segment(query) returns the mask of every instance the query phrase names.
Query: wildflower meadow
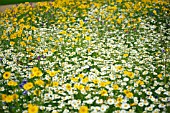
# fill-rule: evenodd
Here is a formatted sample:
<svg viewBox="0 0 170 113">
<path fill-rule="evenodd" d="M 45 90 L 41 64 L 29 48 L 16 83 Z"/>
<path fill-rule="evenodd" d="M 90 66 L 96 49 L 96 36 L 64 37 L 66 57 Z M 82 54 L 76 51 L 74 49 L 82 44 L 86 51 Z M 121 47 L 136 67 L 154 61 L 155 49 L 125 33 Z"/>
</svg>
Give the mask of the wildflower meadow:
<svg viewBox="0 0 170 113">
<path fill-rule="evenodd" d="M 57 0 L 48 2 L 37 2 L 35 6 L 28 2 L 17 5 L 10 9 L 6 9 L 5 12 L 0 12 L 0 113 L 166 113 L 170 112 L 170 2 L 167 0 Z"/>
</svg>

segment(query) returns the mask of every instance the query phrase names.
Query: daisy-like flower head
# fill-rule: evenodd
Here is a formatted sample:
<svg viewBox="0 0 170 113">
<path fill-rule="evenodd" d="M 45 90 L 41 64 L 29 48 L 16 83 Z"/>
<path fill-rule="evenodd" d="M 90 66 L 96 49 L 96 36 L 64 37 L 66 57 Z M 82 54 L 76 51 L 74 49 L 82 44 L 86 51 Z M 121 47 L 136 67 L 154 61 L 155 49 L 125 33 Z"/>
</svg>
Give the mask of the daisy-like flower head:
<svg viewBox="0 0 170 113">
<path fill-rule="evenodd" d="M 113 105 L 115 101 L 114 100 L 114 99 L 109 98 L 107 101 L 107 102 L 109 105 Z"/>
<path fill-rule="evenodd" d="M 113 88 L 114 90 L 118 90 L 119 88 L 120 87 L 116 84 L 113 84 Z"/>
<path fill-rule="evenodd" d="M 126 103 L 123 103 L 121 106 L 122 109 L 129 109 L 130 107 L 130 105 Z"/>
<path fill-rule="evenodd" d="M 11 74 L 10 72 L 6 72 L 3 74 L 3 78 L 6 80 L 10 78 Z"/>
<path fill-rule="evenodd" d="M 104 89 L 100 91 L 101 96 L 107 96 L 108 93 L 107 90 Z"/>
<path fill-rule="evenodd" d="M 14 99 L 12 95 L 8 95 L 5 99 L 5 102 L 9 103 L 13 101 Z"/>
<path fill-rule="evenodd" d="M 7 96 L 6 94 L 1 94 L 2 101 L 5 101 Z"/>
<path fill-rule="evenodd" d="M 39 109 L 39 107 L 35 105 L 31 104 L 29 104 L 28 107 L 28 113 L 38 113 Z"/>
<path fill-rule="evenodd" d="M 17 84 L 18 83 L 12 80 L 8 82 L 8 85 L 11 86 L 16 86 Z"/>
<path fill-rule="evenodd" d="M 24 84 L 23 88 L 26 90 L 31 90 L 29 89 L 33 88 L 33 83 L 29 82 L 25 84 Z"/>
<path fill-rule="evenodd" d="M 65 85 L 66 90 L 70 91 L 72 88 L 71 84 L 68 83 L 66 84 Z"/>
<path fill-rule="evenodd" d="M 37 81 L 36 79 L 35 84 L 39 86 L 43 86 L 44 85 L 44 81 L 40 79 L 38 80 Z"/>
<path fill-rule="evenodd" d="M 79 113 L 88 113 L 89 111 L 87 106 L 81 106 L 79 110 Z"/>
</svg>

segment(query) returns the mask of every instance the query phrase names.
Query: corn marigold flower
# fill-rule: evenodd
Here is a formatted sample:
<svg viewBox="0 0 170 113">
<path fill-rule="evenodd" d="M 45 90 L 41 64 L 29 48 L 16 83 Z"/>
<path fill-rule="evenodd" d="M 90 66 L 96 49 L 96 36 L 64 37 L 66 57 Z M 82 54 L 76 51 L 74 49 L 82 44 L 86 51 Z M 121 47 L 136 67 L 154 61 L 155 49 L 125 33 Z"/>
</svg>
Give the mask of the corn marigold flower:
<svg viewBox="0 0 170 113">
<path fill-rule="evenodd" d="M 88 113 L 88 107 L 86 106 L 81 106 L 79 110 L 79 113 Z"/>
<path fill-rule="evenodd" d="M 123 54 L 123 57 L 128 57 L 128 54 Z"/>
<path fill-rule="evenodd" d="M 34 73 L 40 70 L 39 69 L 38 67 L 33 67 L 31 70 L 32 73 Z"/>
<path fill-rule="evenodd" d="M 10 43 L 11 47 L 12 46 L 16 43 L 12 41 Z"/>
<path fill-rule="evenodd" d="M 116 99 L 118 103 L 122 102 L 124 100 L 120 97 L 119 97 Z"/>
<path fill-rule="evenodd" d="M 66 84 L 65 88 L 66 86 L 66 90 L 71 90 L 72 86 L 71 88 L 71 84 Z"/>
<path fill-rule="evenodd" d="M 13 99 L 18 99 L 19 98 L 18 94 L 13 94 L 12 97 L 13 95 Z"/>
<path fill-rule="evenodd" d="M 6 102 L 8 103 L 12 102 L 14 98 L 13 97 L 12 95 L 8 95 L 5 99 Z"/>
<path fill-rule="evenodd" d="M 130 92 L 125 95 L 129 98 L 132 98 L 133 97 L 133 93 Z"/>
<path fill-rule="evenodd" d="M 162 78 L 162 74 L 158 74 L 158 77 L 159 79 Z"/>
<path fill-rule="evenodd" d="M 5 72 L 3 75 L 4 80 L 5 79 L 9 79 L 11 75 L 11 73 L 9 72 Z"/>
<path fill-rule="evenodd" d="M 107 90 L 101 90 L 100 92 L 101 96 L 106 96 L 107 94 Z"/>
<path fill-rule="evenodd" d="M 121 3 L 123 1 L 121 0 L 117 0 L 115 1 Z"/>
<path fill-rule="evenodd" d="M 24 84 L 23 88 L 26 90 L 31 90 L 29 89 L 33 88 L 33 83 L 29 82 L 25 84 Z"/>
<path fill-rule="evenodd" d="M 2 101 L 6 101 L 6 99 L 7 95 L 5 94 L 1 94 Z"/>
<path fill-rule="evenodd" d="M 40 80 L 36 80 L 35 83 L 35 84 L 39 86 L 43 86 L 44 85 L 44 81 L 39 79 Z"/>
<path fill-rule="evenodd" d="M 8 82 L 8 85 L 11 86 L 16 86 L 17 84 L 18 83 L 12 80 Z"/>
<path fill-rule="evenodd" d="M 53 82 L 53 87 L 56 87 L 60 84 L 56 81 Z"/>
<path fill-rule="evenodd" d="M 50 71 L 49 74 L 52 78 L 53 77 L 57 74 L 57 71 Z"/>
<path fill-rule="evenodd" d="M 114 90 L 118 90 L 119 88 L 120 87 L 116 84 L 113 84 L 113 88 Z"/>
<path fill-rule="evenodd" d="M 39 108 L 38 107 L 38 106 L 30 104 L 28 106 L 28 113 L 38 113 Z"/>
</svg>

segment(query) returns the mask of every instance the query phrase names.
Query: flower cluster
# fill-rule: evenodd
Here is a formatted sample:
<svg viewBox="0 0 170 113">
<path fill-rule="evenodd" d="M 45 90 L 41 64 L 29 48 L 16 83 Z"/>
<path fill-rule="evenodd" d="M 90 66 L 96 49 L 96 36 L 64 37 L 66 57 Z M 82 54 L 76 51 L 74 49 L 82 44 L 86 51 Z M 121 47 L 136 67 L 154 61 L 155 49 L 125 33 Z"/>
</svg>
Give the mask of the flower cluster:
<svg viewBox="0 0 170 113">
<path fill-rule="evenodd" d="M 82 113 L 116 113 L 151 112 L 155 113 L 164 112 L 168 112 L 170 97 L 169 84 L 170 76 L 168 72 L 170 72 L 170 61 L 168 57 L 170 49 L 168 38 L 170 29 L 169 25 L 170 7 L 170 3 L 165 0 L 75 0 L 57 0 L 52 2 L 39 2 L 34 6 L 30 3 L 20 4 L 0 14 L 0 95 L 0 110 L 6 113 L 39 113 L 73 113 L 77 112 Z"/>
</svg>

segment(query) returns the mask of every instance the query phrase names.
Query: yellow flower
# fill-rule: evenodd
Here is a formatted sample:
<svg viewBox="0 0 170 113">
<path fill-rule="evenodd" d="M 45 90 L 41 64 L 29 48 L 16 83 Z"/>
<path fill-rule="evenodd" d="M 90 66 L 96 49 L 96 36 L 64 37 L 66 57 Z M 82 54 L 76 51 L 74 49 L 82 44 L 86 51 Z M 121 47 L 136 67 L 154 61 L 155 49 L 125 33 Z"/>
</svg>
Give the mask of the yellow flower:
<svg viewBox="0 0 170 113">
<path fill-rule="evenodd" d="M 121 0 L 117 0 L 115 1 L 121 3 L 123 1 Z"/>
<path fill-rule="evenodd" d="M 17 84 L 18 83 L 12 80 L 8 82 L 8 85 L 11 86 L 16 86 Z"/>
<path fill-rule="evenodd" d="M 51 50 L 52 54 L 53 53 L 56 51 L 53 47 Z"/>
<path fill-rule="evenodd" d="M 140 23 L 141 22 L 141 18 L 138 18 L 138 22 Z"/>
<path fill-rule="evenodd" d="M 90 90 L 90 86 L 86 85 L 88 86 L 85 86 L 85 90 L 88 91 Z"/>
<path fill-rule="evenodd" d="M 10 37 L 11 39 L 15 39 L 17 37 L 16 34 L 11 34 Z"/>
<path fill-rule="evenodd" d="M 88 107 L 86 106 L 81 106 L 79 110 L 79 113 L 88 113 Z"/>
<path fill-rule="evenodd" d="M 159 74 L 158 77 L 159 79 L 162 78 L 162 74 Z"/>
<path fill-rule="evenodd" d="M 63 35 L 67 33 L 66 31 L 61 31 L 59 34 L 62 34 Z M 61 41 L 63 40 L 63 38 L 58 39 Z M 61 40 L 60 39 L 61 39 Z"/>
<path fill-rule="evenodd" d="M 142 80 L 138 80 L 137 83 L 137 84 L 144 85 L 144 82 Z"/>
<path fill-rule="evenodd" d="M 79 77 L 73 77 L 71 79 L 73 82 L 77 82 L 79 79 Z"/>
<path fill-rule="evenodd" d="M 122 104 L 121 103 L 117 103 L 116 106 L 117 107 L 119 107 L 120 108 Z"/>
<path fill-rule="evenodd" d="M 106 96 L 107 94 L 107 90 L 101 90 L 100 92 L 101 96 Z"/>
<path fill-rule="evenodd" d="M 133 13 L 130 13 L 130 17 L 134 16 L 133 15 Z"/>
<path fill-rule="evenodd" d="M 42 76 L 42 72 L 39 70 L 34 73 L 35 75 L 35 76 L 39 77 Z"/>
<path fill-rule="evenodd" d="M 26 44 L 23 40 L 22 42 L 21 40 L 20 45 L 25 47 L 26 45 Z"/>
<path fill-rule="evenodd" d="M 84 24 L 83 20 L 80 20 L 80 26 L 81 28 Z"/>
<path fill-rule="evenodd" d="M 124 100 L 120 97 L 119 97 L 116 99 L 118 103 L 122 102 Z"/>
<path fill-rule="evenodd" d="M 30 78 L 36 77 L 35 76 L 35 74 L 30 74 Z"/>
<path fill-rule="evenodd" d="M 71 85 L 70 84 L 66 84 L 66 90 L 71 90 Z"/>
<path fill-rule="evenodd" d="M 40 70 L 39 69 L 38 67 L 33 67 L 31 71 L 33 72 L 31 73 L 34 73 Z"/>
<path fill-rule="evenodd" d="M 125 95 L 129 98 L 132 98 L 133 97 L 133 93 L 127 90 L 124 90 Z"/>
<path fill-rule="evenodd" d="M 82 74 L 77 75 L 80 77 L 78 78 L 83 78 L 85 76 Z"/>
<path fill-rule="evenodd" d="M 34 55 L 34 53 L 30 52 L 29 53 L 32 58 Z"/>
<path fill-rule="evenodd" d="M 5 94 L 1 94 L 2 101 L 6 101 L 6 99 L 7 95 Z"/>
<path fill-rule="evenodd" d="M 80 84 L 78 87 L 79 90 L 83 90 L 84 88 L 84 86 Z"/>
<path fill-rule="evenodd" d="M 107 84 L 105 85 L 108 85 L 112 83 L 109 81 L 104 82 Z"/>
<path fill-rule="evenodd" d="M 120 87 L 116 84 L 114 84 L 113 87 L 114 90 L 118 90 L 119 88 Z"/>
<path fill-rule="evenodd" d="M 85 40 L 90 41 L 91 39 L 91 37 L 90 36 L 87 36 L 86 35 Z"/>
<path fill-rule="evenodd" d="M 9 103 L 13 101 L 13 96 L 12 95 L 8 95 L 5 99 L 6 102 Z"/>
<path fill-rule="evenodd" d="M 56 87 L 60 84 L 56 81 L 54 82 L 53 83 L 53 87 Z"/>
<path fill-rule="evenodd" d="M 60 73 L 61 71 L 62 70 L 57 70 L 57 73 Z"/>
<path fill-rule="evenodd" d="M 15 43 L 16 42 L 10 41 L 10 45 L 13 46 Z"/>
<path fill-rule="evenodd" d="M 3 36 L 2 34 L 1 39 L 8 39 L 8 37 L 4 35 Z M 13 38 L 15 36 L 12 35 L 9 37 Z"/>
<path fill-rule="evenodd" d="M 133 93 L 130 92 L 125 95 L 129 98 L 132 98 L 133 97 Z"/>
<path fill-rule="evenodd" d="M 89 80 L 88 77 L 84 77 L 86 78 L 82 79 L 82 83 L 86 84 Z"/>
<path fill-rule="evenodd" d="M 97 79 L 93 79 L 93 83 L 96 84 L 98 84 L 99 80 Z"/>
<path fill-rule="evenodd" d="M 124 71 L 124 75 L 128 75 L 128 71 Z"/>
<path fill-rule="evenodd" d="M 35 83 L 36 85 L 43 86 L 44 85 L 44 81 L 39 79 L 40 80 L 36 80 Z"/>
<path fill-rule="evenodd" d="M 125 4 L 125 5 L 127 9 L 130 9 L 131 6 L 130 5 L 127 1 Z"/>
<path fill-rule="evenodd" d="M 130 91 L 126 90 L 122 91 L 127 95 Z"/>
<path fill-rule="evenodd" d="M 123 57 L 128 57 L 128 54 L 124 54 Z"/>
<path fill-rule="evenodd" d="M 38 36 L 37 41 L 40 42 L 41 40 L 40 36 L 39 38 Z"/>
<path fill-rule="evenodd" d="M 52 78 L 53 77 L 57 74 L 57 71 L 51 71 L 53 72 L 49 72 L 49 74 Z"/>
<path fill-rule="evenodd" d="M 36 30 L 36 27 L 32 26 L 31 29 L 32 30 Z"/>
<path fill-rule="evenodd" d="M 13 99 L 18 99 L 19 98 L 18 94 L 13 94 L 12 97 L 13 95 Z"/>
<path fill-rule="evenodd" d="M 17 18 L 13 18 L 13 21 L 17 21 Z"/>
<path fill-rule="evenodd" d="M 121 24 L 122 21 L 121 18 L 118 18 L 117 21 L 118 24 Z"/>
<path fill-rule="evenodd" d="M 23 88 L 26 90 L 28 90 L 32 88 L 33 88 L 33 83 L 29 82 L 25 84 L 24 84 Z"/>
<path fill-rule="evenodd" d="M 49 40 L 52 41 L 54 39 L 51 37 L 49 37 Z"/>
<path fill-rule="evenodd" d="M 32 40 L 32 36 L 30 36 L 29 35 L 28 40 Z"/>
<path fill-rule="evenodd" d="M 10 74 L 12 73 L 9 72 L 5 72 L 3 75 L 4 80 L 5 79 L 9 79 L 10 78 Z"/>
<path fill-rule="evenodd" d="M 28 106 L 28 113 L 38 113 L 38 106 L 30 104 Z"/>
<path fill-rule="evenodd" d="M 120 71 L 124 68 L 122 66 L 116 66 L 116 70 Z"/>
<path fill-rule="evenodd" d="M 132 78 L 130 79 L 134 78 L 134 73 L 132 72 L 128 72 L 128 77 Z"/>
<path fill-rule="evenodd" d="M 157 14 L 156 10 L 155 9 L 153 12 L 156 16 Z"/>
<path fill-rule="evenodd" d="M 150 2 L 150 0 L 142 0 L 142 2 Z"/>
<path fill-rule="evenodd" d="M 105 87 L 107 85 L 106 82 L 100 82 L 100 86 L 103 87 Z"/>
<path fill-rule="evenodd" d="M 79 86 L 76 82 L 76 84 L 74 84 L 74 88 L 77 89 L 79 88 Z"/>
</svg>

